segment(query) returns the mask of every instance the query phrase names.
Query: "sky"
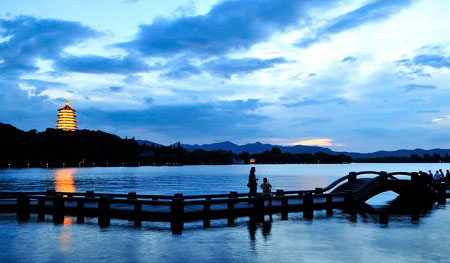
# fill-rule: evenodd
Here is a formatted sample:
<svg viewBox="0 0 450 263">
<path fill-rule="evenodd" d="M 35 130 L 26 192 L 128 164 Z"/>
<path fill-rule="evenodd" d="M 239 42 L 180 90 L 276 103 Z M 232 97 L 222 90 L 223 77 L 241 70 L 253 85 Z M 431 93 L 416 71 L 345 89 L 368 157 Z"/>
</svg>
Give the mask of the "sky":
<svg viewBox="0 0 450 263">
<path fill-rule="evenodd" d="M 230 141 L 240 144 L 258 142 L 285 145 L 318 145 L 341 151 L 369 152 L 378 150 L 450 148 L 450 1 L 444 0 L 199 0 L 166 1 L 159 0 L 1 0 L 0 8 L 0 122 L 11 124 L 23 130 L 55 128 L 57 109 L 63 106 L 67 97 L 77 112 L 80 129 L 101 130 L 115 134 L 167 144 L 178 142 L 196 144 Z"/>
</svg>

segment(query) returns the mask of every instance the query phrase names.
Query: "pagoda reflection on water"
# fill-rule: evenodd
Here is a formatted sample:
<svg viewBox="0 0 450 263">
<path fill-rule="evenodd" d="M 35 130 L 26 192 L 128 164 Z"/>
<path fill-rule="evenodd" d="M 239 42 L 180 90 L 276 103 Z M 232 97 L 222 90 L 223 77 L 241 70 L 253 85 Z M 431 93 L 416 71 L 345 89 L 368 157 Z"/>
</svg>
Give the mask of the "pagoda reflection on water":
<svg viewBox="0 0 450 263">
<path fill-rule="evenodd" d="M 75 115 L 76 110 L 70 107 L 69 104 L 69 99 L 67 98 L 65 106 L 59 109 L 58 118 L 56 127 L 65 131 L 74 131 L 78 128 L 76 125 L 76 113 Z"/>
</svg>

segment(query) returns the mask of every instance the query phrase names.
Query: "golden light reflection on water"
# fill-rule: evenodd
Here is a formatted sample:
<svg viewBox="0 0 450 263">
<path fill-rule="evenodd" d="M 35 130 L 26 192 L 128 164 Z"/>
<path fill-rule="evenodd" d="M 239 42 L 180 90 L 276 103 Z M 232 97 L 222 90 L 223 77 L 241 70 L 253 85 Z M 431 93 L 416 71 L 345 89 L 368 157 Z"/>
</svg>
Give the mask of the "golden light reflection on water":
<svg viewBox="0 0 450 263">
<path fill-rule="evenodd" d="M 57 169 L 59 170 L 55 170 L 55 190 L 58 192 L 76 192 L 75 182 L 73 176 L 76 171 L 76 169 Z"/>
<path fill-rule="evenodd" d="M 60 237 L 60 249 L 61 251 L 66 253 L 69 252 L 71 246 L 72 240 L 72 230 L 69 228 L 68 227 L 72 225 L 74 221 L 72 218 L 65 217 L 63 223 L 64 228 L 61 233 L 59 237 Z"/>
<path fill-rule="evenodd" d="M 74 179 L 74 175 L 77 169 L 59 169 L 55 171 L 55 190 L 58 192 L 76 192 L 76 188 Z M 72 231 L 70 227 L 74 222 L 72 218 L 65 217 L 63 223 L 64 228 L 60 234 L 59 238 L 60 240 L 60 250 L 65 253 L 69 252 L 71 246 L 72 240 Z"/>
<path fill-rule="evenodd" d="M 73 220 L 74 219 L 65 217 L 64 220 L 63 226 L 64 224 L 64 226 L 68 226 L 73 224 Z"/>
</svg>

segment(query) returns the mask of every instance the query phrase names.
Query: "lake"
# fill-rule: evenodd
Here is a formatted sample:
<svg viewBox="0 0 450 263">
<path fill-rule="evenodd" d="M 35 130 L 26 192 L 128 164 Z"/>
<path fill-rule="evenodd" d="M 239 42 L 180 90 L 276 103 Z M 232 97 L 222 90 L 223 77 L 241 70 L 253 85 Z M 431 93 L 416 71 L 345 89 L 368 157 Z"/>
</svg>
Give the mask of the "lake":
<svg viewBox="0 0 450 263">
<path fill-rule="evenodd" d="M 316 211 L 313 220 L 304 220 L 301 213 L 290 213 L 288 221 L 281 221 L 280 215 L 274 215 L 272 223 L 266 218 L 264 223 L 252 224 L 245 218 L 238 218 L 236 226 L 226 227 L 226 220 L 212 221 L 211 229 L 202 229 L 201 223 L 187 223 L 181 235 L 173 235 L 166 223 L 143 223 L 143 227 L 134 229 L 132 221 L 112 220 L 109 228 L 100 228 L 97 224 L 97 219 L 87 219 L 85 224 L 77 224 L 74 218 L 66 217 L 63 224 L 53 224 L 50 216 L 46 222 L 38 222 L 34 214 L 30 221 L 18 223 L 14 214 L 0 214 L 0 262 L 225 262 L 382 262 L 450 262 L 450 208 L 445 205 L 430 204 L 419 206 L 412 204 L 398 204 L 395 193 L 388 192 L 369 200 L 370 206 L 355 212 L 335 210 L 331 216 L 322 211 Z M 227 193 L 231 191 L 245 192 L 250 166 L 244 165 L 222 166 L 140 167 L 41 169 L 0 169 L 0 189 L 6 191 L 27 190 L 87 191 L 125 193 L 132 191 L 142 194 L 172 194 Z M 255 165 L 257 178 L 267 177 L 275 189 L 296 190 L 323 187 L 351 171 L 373 170 L 386 172 L 450 169 L 450 164 L 357 164 L 290 165 Z"/>
</svg>

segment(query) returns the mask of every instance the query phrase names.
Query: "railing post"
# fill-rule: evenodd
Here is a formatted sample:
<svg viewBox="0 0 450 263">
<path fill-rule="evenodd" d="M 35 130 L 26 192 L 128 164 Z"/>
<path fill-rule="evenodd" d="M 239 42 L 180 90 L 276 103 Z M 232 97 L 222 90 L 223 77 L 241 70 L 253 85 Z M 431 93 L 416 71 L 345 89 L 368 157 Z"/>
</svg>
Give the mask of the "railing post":
<svg viewBox="0 0 450 263">
<path fill-rule="evenodd" d="M 110 203 L 107 196 L 101 196 L 98 203 L 98 212 L 99 210 L 98 219 L 98 224 L 102 227 L 106 227 L 110 225 Z"/>
<path fill-rule="evenodd" d="M 256 222 L 263 222 L 264 220 L 264 200 L 262 195 L 259 195 L 255 198 L 253 198 L 253 206 L 254 206 L 253 210 L 253 214 L 251 220 L 255 221 Z"/>
<path fill-rule="evenodd" d="M 127 196 L 127 199 L 130 200 L 135 200 L 137 199 L 137 195 L 136 192 L 129 192 Z"/>
<path fill-rule="evenodd" d="M 45 197 L 42 197 L 38 199 L 38 221 L 42 222 L 45 221 L 45 208 L 46 210 L 45 203 Z"/>
<path fill-rule="evenodd" d="M 383 225 L 388 225 L 389 221 L 389 214 L 384 212 L 382 213 L 380 213 L 379 216 L 379 223 Z"/>
<path fill-rule="evenodd" d="M 411 172 L 411 180 L 412 182 L 416 182 L 420 181 L 421 178 L 420 178 L 418 173 L 417 172 L 413 172 L 412 174 Z"/>
<path fill-rule="evenodd" d="M 312 218 L 314 213 L 313 206 L 313 197 L 311 193 L 305 193 L 304 197 L 303 198 L 303 217 L 308 219 Z"/>
<path fill-rule="evenodd" d="M 84 213 L 85 203 L 83 199 L 78 199 L 77 202 L 77 223 L 84 223 L 85 217 L 84 218 Z"/>
<path fill-rule="evenodd" d="M 183 198 L 183 194 L 175 194 L 171 204 L 171 227 L 172 233 L 177 234 L 181 233 L 184 224 L 183 213 L 184 215 Z"/>
<path fill-rule="evenodd" d="M 438 204 L 446 204 L 446 189 L 445 185 L 440 185 L 438 189 Z"/>
<path fill-rule="evenodd" d="M 237 192 L 233 192 L 235 191 L 229 193 L 229 200 L 227 204 L 228 222 L 228 226 L 234 225 L 235 221 L 235 213 L 234 208 L 235 202 L 237 198 Z"/>
<path fill-rule="evenodd" d="M 30 219 L 30 197 L 22 193 L 20 193 L 17 197 L 17 219 L 20 221 L 26 221 Z"/>
<path fill-rule="evenodd" d="M 356 172 L 350 172 L 349 174 L 348 181 L 351 182 L 355 182 L 357 178 L 356 177 Z"/>
<path fill-rule="evenodd" d="M 331 215 L 333 212 L 333 197 L 331 195 L 327 195 L 326 198 L 326 211 L 327 215 Z"/>
<path fill-rule="evenodd" d="M 284 190 L 279 189 L 279 190 L 276 191 L 275 195 L 281 197 L 282 197 L 281 202 L 281 220 L 287 220 L 288 218 L 288 200 L 285 196 Z"/>
<path fill-rule="evenodd" d="M 64 220 L 64 207 L 65 205 L 64 200 L 61 194 L 55 194 L 53 198 L 53 222 L 56 223 L 62 223 Z"/>
<path fill-rule="evenodd" d="M 354 205 L 354 197 L 352 192 L 348 192 L 350 193 L 346 193 L 344 197 L 344 202 L 346 206 L 351 207 Z"/>
<path fill-rule="evenodd" d="M 211 214 L 210 216 L 211 209 L 211 205 L 209 201 L 211 201 L 211 198 L 207 196 L 206 201 L 203 205 L 203 227 L 205 228 L 209 228 L 210 226 L 210 222 Z"/>
<path fill-rule="evenodd" d="M 380 174 L 381 180 L 381 182 L 387 182 L 388 178 L 388 175 L 386 171 L 380 171 L 379 176 Z"/>
<path fill-rule="evenodd" d="M 138 201 L 135 201 L 134 206 L 134 226 L 137 227 L 141 227 L 142 225 L 142 203 Z"/>
</svg>

